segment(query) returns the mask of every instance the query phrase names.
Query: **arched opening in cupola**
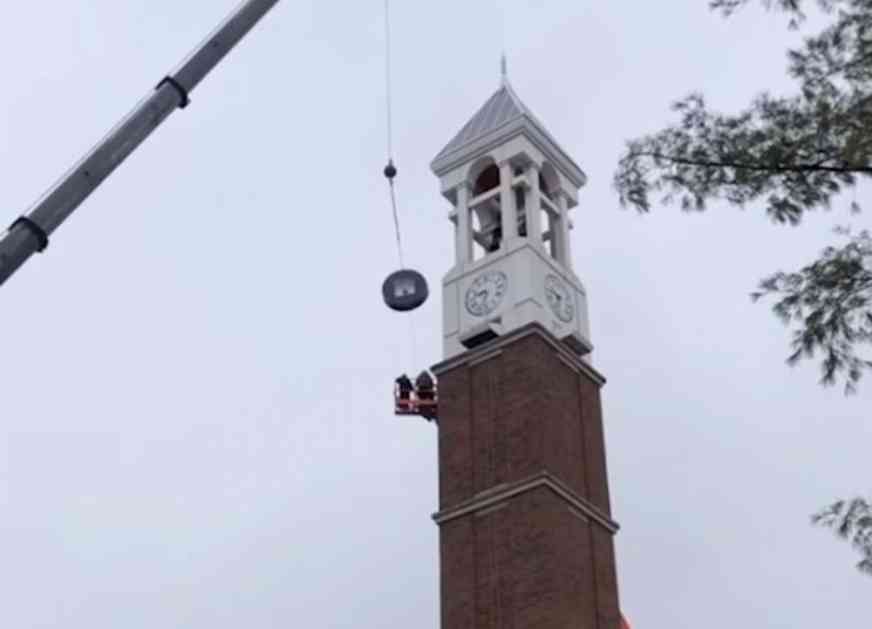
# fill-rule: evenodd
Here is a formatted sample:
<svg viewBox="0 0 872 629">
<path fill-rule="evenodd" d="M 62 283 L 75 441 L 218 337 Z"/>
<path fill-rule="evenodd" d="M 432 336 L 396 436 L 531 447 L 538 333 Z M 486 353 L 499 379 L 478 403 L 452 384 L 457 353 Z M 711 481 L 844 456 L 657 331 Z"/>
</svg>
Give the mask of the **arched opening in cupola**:
<svg viewBox="0 0 872 629">
<path fill-rule="evenodd" d="M 472 198 L 470 204 L 473 245 L 473 259 L 477 260 L 500 249 L 503 240 L 500 195 L 501 178 L 500 169 L 493 158 L 486 156 L 477 161 L 471 168 L 467 179 Z"/>
<path fill-rule="evenodd" d="M 549 199 L 553 201 L 560 187 L 560 181 L 558 173 L 552 164 L 548 162 L 544 162 L 539 173 L 539 186 L 542 193 Z"/>
<path fill-rule="evenodd" d="M 483 169 L 479 175 L 475 178 L 473 188 L 473 196 L 477 196 L 494 189 L 500 187 L 500 172 L 498 167 L 491 159 L 491 163 Z"/>
</svg>

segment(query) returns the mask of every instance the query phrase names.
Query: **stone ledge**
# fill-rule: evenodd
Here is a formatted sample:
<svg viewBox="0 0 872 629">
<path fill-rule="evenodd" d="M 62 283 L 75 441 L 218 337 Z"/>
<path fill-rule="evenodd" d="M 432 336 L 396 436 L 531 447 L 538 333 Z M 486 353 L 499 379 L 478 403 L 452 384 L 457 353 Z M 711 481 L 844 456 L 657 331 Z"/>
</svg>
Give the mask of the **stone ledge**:
<svg viewBox="0 0 872 629">
<path fill-rule="evenodd" d="M 576 355 L 562 342 L 538 323 L 532 322 L 472 349 L 436 364 L 430 369 L 438 377 L 455 368 L 479 362 L 512 343 L 528 336 L 538 336 L 554 349 L 558 356 L 567 365 L 588 376 L 600 386 L 606 383 L 605 377 L 589 364 Z"/>
<path fill-rule="evenodd" d="M 521 494 L 543 487 L 547 488 L 563 499 L 580 514 L 603 527 L 610 533 L 615 534 L 620 528 L 618 524 L 594 505 L 577 495 L 549 472 L 543 471 L 535 475 L 512 484 L 502 484 L 484 492 L 454 507 L 438 512 L 432 516 L 434 521 L 440 526 L 453 520 L 470 515 L 474 515 L 485 510 L 491 510 L 508 500 Z"/>
</svg>

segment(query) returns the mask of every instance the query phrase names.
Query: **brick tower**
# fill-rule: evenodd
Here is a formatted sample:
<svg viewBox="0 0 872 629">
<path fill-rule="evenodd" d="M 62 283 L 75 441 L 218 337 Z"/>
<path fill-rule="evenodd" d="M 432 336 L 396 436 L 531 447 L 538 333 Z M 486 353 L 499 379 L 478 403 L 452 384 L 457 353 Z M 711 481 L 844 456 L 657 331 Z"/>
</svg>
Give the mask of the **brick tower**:
<svg viewBox="0 0 872 629">
<path fill-rule="evenodd" d="M 440 509 L 434 518 L 440 528 L 442 629 L 619 629 L 620 623 L 613 542 L 618 526 L 611 518 L 600 397 L 604 378 L 592 367 L 586 291 L 572 268 L 569 211 L 575 206 L 586 176 L 517 97 L 504 74 L 501 86 L 431 164 L 451 207 L 450 218 L 455 227 L 455 265 L 443 280 L 444 361 L 434 367 L 440 386 L 439 453 Z"/>
</svg>

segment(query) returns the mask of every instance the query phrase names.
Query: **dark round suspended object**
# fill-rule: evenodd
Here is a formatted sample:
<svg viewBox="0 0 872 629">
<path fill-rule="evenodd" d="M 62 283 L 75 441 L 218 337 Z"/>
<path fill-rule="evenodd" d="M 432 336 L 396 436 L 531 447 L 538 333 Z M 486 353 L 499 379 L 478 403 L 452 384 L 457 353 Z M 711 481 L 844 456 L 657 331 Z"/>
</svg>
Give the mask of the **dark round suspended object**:
<svg viewBox="0 0 872 629">
<path fill-rule="evenodd" d="M 391 180 L 395 178 L 398 172 L 392 160 L 391 160 L 384 169 L 384 173 L 385 177 Z"/>
<path fill-rule="evenodd" d="M 427 300 L 429 292 L 426 280 L 419 272 L 409 269 L 404 269 L 395 272 L 388 276 L 383 285 L 383 297 L 387 306 L 393 310 L 403 312 L 414 310 L 423 304 Z"/>
</svg>

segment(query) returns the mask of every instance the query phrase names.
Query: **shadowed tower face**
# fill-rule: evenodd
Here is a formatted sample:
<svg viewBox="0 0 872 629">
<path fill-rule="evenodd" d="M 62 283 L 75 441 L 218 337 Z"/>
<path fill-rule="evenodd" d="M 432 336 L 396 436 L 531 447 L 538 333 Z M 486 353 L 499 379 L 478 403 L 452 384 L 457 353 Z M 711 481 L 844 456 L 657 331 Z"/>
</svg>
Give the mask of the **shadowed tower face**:
<svg viewBox="0 0 872 629">
<path fill-rule="evenodd" d="M 455 227 L 455 264 L 443 280 L 443 319 L 444 361 L 433 368 L 440 380 L 439 457 L 440 510 L 434 517 L 440 528 L 442 629 L 619 629 L 620 623 L 613 542 L 618 526 L 611 518 L 600 397 L 604 378 L 592 367 L 586 291 L 572 268 L 570 211 L 578 205 L 578 194 L 586 176 L 519 99 L 505 77 L 499 89 L 436 157 L 431 165 L 451 206 L 449 217 Z"/>
</svg>

